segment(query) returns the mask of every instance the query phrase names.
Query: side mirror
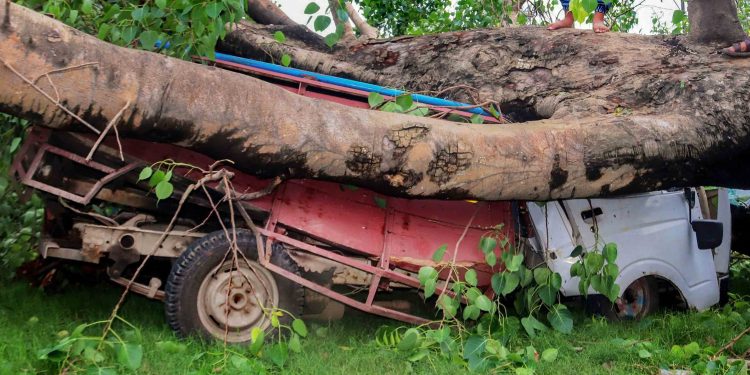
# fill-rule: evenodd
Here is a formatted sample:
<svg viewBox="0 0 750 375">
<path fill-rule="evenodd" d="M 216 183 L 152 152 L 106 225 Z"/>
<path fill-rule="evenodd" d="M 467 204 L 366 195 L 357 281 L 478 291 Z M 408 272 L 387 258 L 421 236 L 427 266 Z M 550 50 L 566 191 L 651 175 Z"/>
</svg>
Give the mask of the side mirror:
<svg viewBox="0 0 750 375">
<path fill-rule="evenodd" d="M 698 248 L 702 250 L 713 249 L 721 245 L 723 238 L 723 223 L 716 220 L 695 220 L 691 222 L 692 227 L 696 234 Z"/>
</svg>

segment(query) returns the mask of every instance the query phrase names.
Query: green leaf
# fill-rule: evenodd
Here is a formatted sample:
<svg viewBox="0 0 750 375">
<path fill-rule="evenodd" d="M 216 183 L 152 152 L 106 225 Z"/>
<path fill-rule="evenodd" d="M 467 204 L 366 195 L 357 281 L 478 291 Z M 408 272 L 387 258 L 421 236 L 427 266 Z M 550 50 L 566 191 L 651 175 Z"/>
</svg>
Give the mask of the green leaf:
<svg viewBox="0 0 750 375">
<path fill-rule="evenodd" d="M 138 181 L 149 179 L 152 175 L 153 173 L 153 169 L 150 167 L 146 167 L 141 170 L 141 171 L 138 178 Z"/>
<path fill-rule="evenodd" d="M 594 274 L 599 272 L 604 264 L 604 258 L 601 254 L 594 252 L 589 252 L 584 257 L 584 262 L 586 270 L 589 274 Z"/>
<path fill-rule="evenodd" d="M 602 254 L 608 263 L 613 263 L 616 261 L 618 252 L 617 245 L 614 243 L 607 243 L 604 247 L 602 251 Z"/>
<path fill-rule="evenodd" d="M 448 318 L 452 318 L 455 317 L 458 309 L 459 303 L 455 299 L 451 298 L 446 294 L 442 294 L 438 299 L 437 303 L 437 307 L 441 309 Z"/>
<path fill-rule="evenodd" d="M 488 312 L 492 310 L 493 306 L 492 302 L 486 295 L 482 294 L 483 295 L 478 296 L 475 302 L 475 304 L 480 310 Z"/>
<path fill-rule="evenodd" d="M 155 190 L 156 196 L 158 200 L 163 200 L 169 198 L 172 194 L 174 190 L 173 186 L 170 182 L 166 181 L 160 181 L 156 186 Z"/>
<path fill-rule="evenodd" d="M 314 23 L 314 30 L 317 32 L 321 32 L 327 29 L 331 23 L 331 18 L 325 15 L 319 15 L 315 18 Z"/>
<path fill-rule="evenodd" d="M 580 281 L 578 286 L 580 294 L 584 296 L 584 297 L 587 296 L 589 287 L 590 285 L 590 281 L 591 280 L 582 278 Z"/>
<path fill-rule="evenodd" d="M 503 287 L 505 282 L 504 280 L 503 273 L 496 273 L 492 275 L 491 280 L 491 286 L 493 290 L 497 295 L 502 294 Z"/>
<path fill-rule="evenodd" d="M 373 199 L 377 206 L 383 209 L 385 209 L 387 206 L 387 202 L 385 198 L 374 196 Z"/>
<path fill-rule="evenodd" d="M 685 20 L 686 16 L 685 12 L 680 9 L 678 9 L 673 12 L 672 21 L 673 25 L 678 25 L 680 24 Z"/>
<path fill-rule="evenodd" d="M 474 269 L 470 269 L 465 273 L 464 278 L 467 283 L 472 286 L 477 286 L 478 282 L 476 271 Z"/>
<path fill-rule="evenodd" d="M 290 337 L 289 344 L 289 349 L 293 352 L 297 353 L 301 353 L 302 350 L 300 340 L 298 335 L 294 334 Z"/>
<path fill-rule="evenodd" d="M 618 284 L 612 283 L 609 287 L 608 291 L 607 291 L 606 295 L 610 301 L 610 302 L 614 303 L 619 296 L 620 291 L 620 287 Z"/>
<path fill-rule="evenodd" d="M 653 357 L 652 356 L 652 355 L 648 350 L 644 349 L 640 349 L 638 352 L 638 354 L 639 358 L 644 359 Z"/>
<path fill-rule="evenodd" d="M 619 267 L 614 263 L 610 263 L 605 266 L 604 267 L 605 274 L 616 279 L 619 274 Z"/>
<path fill-rule="evenodd" d="M 309 15 L 316 13 L 320 10 L 320 6 L 314 2 L 310 2 L 306 7 L 304 10 L 304 14 Z"/>
<path fill-rule="evenodd" d="M 565 305 L 558 304 L 551 308 L 547 315 L 548 320 L 553 328 L 558 331 L 567 334 L 572 332 L 573 322 L 572 315 Z"/>
<path fill-rule="evenodd" d="M 491 267 L 493 267 L 497 264 L 497 260 L 496 256 L 494 252 L 490 252 L 485 255 L 485 260 L 487 264 Z"/>
<path fill-rule="evenodd" d="M 464 308 L 463 313 L 463 319 L 466 320 L 476 320 L 479 316 L 481 312 L 481 310 L 475 305 L 468 305 Z"/>
<path fill-rule="evenodd" d="M 521 319 L 521 324 L 527 333 L 531 337 L 536 337 L 536 331 L 545 331 L 549 328 L 539 321 L 534 317 L 534 316 L 530 315 Z"/>
<path fill-rule="evenodd" d="M 430 298 L 435 293 L 436 289 L 437 279 L 429 279 L 425 281 L 424 286 L 424 294 L 425 298 Z"/>
<path fill-rule="evenodd" d="M 418 280 L 424 285 L 427 280 L 433 279 L 437 279 L 438 275 L 438 273 L 434 267 L 429 266 L 425 266 L 420 268 L 418 275 Z"/>
<path fill-rule="evenodd" d="M 588 13 L 593 13 L 596 8 L 598 4 L 597 0 L 582 0 L 582 5 L 584 10 Z"/>
<path fill-rule="evenodd" d="M 258 353 L 261 349 L 264 343 L 265 337 L 265 332 L 258 327 L 253 327 L 251 331 L 251 344 L 248 349 L 250 353 L 254 354 Z"/>
<path fill-rule="evenodd" d="M 484 118 L 478 114 L 474 114 L 470 119 L 470 123 L 477 124 L 483 124 L 484 122 Z"/>
<path fill-rule="evenodd" d="M 548 348 L 542 352 L 541 359 L 545 362 L 551 362 L 555 361 L 557 357 L 559 352 L 558 349 L 554 348 Z"/>
<path fill-rule="evenodd" d="M 308 333 L 308 331 L 306 325 L 303 320 L 299 319 L 294 319 L 292 323 L 292 327 L 294 331 L 295 332 L 302 337 L 306 337 Z"/>
<path fill-rule="evenodd" d="M 277 42 L 281 43 L 285 43 L 286 39 L 286 38 L 283 32 L 281 31 L 276 31 L 274 34 L 274 38 Z"/>
<path fill-rule="evenodd" d="M 275 365 L 279 367 L 283 367 L 286 362 L 288 358 L 288 349 L 286 344 L 282 343 L 276 343 L 267 349 L 264 354 L 268 356 L 268 357 Z"/>
<path fill-rule="evenodd" d="M 89 15 L 87 14 L 91 14 L 92 10 L 92 1 L 90 0 L 83 0 L 81 5 L 80 7 L 80 11 L 84 14 Z"/>
<path fill-rule="evenodd" d="M 515 254 L 511 259 L 509 263 L 506 263 L 506 267 L 508 271 L 514 272 L 518 271 L 523 262 L 524 256 L 521 254 Z"/>
<path fill-rule="evenodd" d="M 497 242 L 495 238 L 491 237 L 482 237 L 480 240 L 479 246 L 483 253 L 486 254 L 493 251 L 497 244 Z"/>
<path fill-rule="evenodd" d="M 534 269 L 533 273 L 534 275 L 534 279 L 538 285 L 546 285 L 548 282 L 551 272 L 548 268 L 544 267 L 539 267 L 535 269 Z"/>
<path fill-rule="evenodd" d="M 9 151 L 11 153 L 15 152 L 18 148 L 21 142 L 21 138 L 19 137 L 14 137 L 11 142 Z"/>
<path fill-rule="evenodd" d="M 546 305 L 550 306 L 554 305 L 557 295 L 557 290 L 553 289 L 550 285 L 545 285 L 540 287 L 538 291 L 539 296 Z"/>
<path fill-rule="evenodd" d="M 324 40 L 326 44 L 329 48 L 333 48 L 334 45 L 340 40 L 341 36 L 336 33 L 331 33 L 324 37 Z"/>
<path fill-rule="evenodd" d="M 380 105 L 385 101 L 384 97 L 380 94 L 376 92 L 373 92 L 368 95 L 368 103 L 370 107 L 370 108 L 374 108 Z"/>
<path fill-rule="evenodd" d="M 501 293 L 504 296 L 514 291 L 520 283 L 520 279 L 517 273 L 507 273 L 506 271 L 504 278 L 504 284 Z"/>
<path fill-rule="evenodd" d="M 571 251 L 570 257 L 577 257 L 581 255 L 583 251 L 583 247 L 581 245 L 577 245 L 579 246 L 576 246 L 572 252 Z"/>
<path fill-rule="evenodd" d="M 145 6 L 147 7 L 139 7 L 135 9 L 131 12 L 131 18 L 136 21 L 141 21 L 143 18 L 145 13 L 147 13 L 147 8 L 149 7 Z"/>
<path fill-rule="evenodd" d="M 165 9 L 167 4 L 167 0 L 155 0 L 155 2 L 156 6 L 160 9 Z"/>
<path fill-rule="evenodd" d="M 579 276 L 583 276 L 583 272 L 584 272 L 582 263 L 580 261 L 575 263 L 571 266 L 570 272 L 570 276 L 573 277 Z"/>
<path fill-rule="evenodd" d="M 283 54 L 281 58 L 281 64 L 286 67 L 290 66 L 292 59 L 290 55 L 286 54 Z"/>
<path fill-rule="evenodd" d="M 143 347 L 139 344 L 133 344 L 127 343 L 118 346 L 116 350 L 117 354 L 117 362 L 131 370 L 136 370 L 140 367 L 142 363 L 143 353 Z"/>
<path fill-rule="evenodd" d="M 151 50 L 154 48 L 157 41 L 160 35 L 155 31 L 151 30 L 147 30 L 142 32 L 138 38 L 140 41 L 142 48 L 147 50 Z"/>
<path fill-rule="evenodd" d="M 595 291 L 599 292 L 602 294 L 606 294 L 607 290 L 605 287 L 604 283 L 604 279 L 601 275 L 597 274 L 597 275 L 592 276 L 590 280 L 591 281 L 591 285 Z"/>
<path fill-rule="evenodd" d="M 533 276 L 533 272 L 524 266 L 522 266 L 519 271 L 520 279 L 520 283 L 521 287 L 525 287 L 529 285 L 534 278 Z"/>
<path fill-rule="evenodd" d="M 559 291 L 562 285 L 562 278 L 560 274 L 556 272 L 550 276 L 549 282 L 550 280 L 550 285 L 555 291 Z"/>
<path fill-rule="evenodd" d="M 280 323 L 277 315 L 273 314 L 272 313 L 270 320 L 271 318 L 271 326 L 275 328 L 278 328 L 280 325 Z"/>
<path fill-rule="evenodd" d="M 418 351 L 414 354 L 408 357 L 407 360 L 411 362 L 417 362 L 421 360 L 431 353 L 430 352 L 430 351 L 426 349 L 421 349 L 423 350 Z"/>
<path fill-rule="evenodd" d="M 162 170 L 157 170 L 152 173 L 152 174 L 149 180 L 149 186 L 154 187 L 164 180 L 164 179 L 166 175 Z"/>
<path fill-rule="evenodd" d="M 447 249 L 447 245 L 445 244 L 444 244 L 437 249 L 432 256 L 432 260 L 435 262 L 439 262 L 443 260 L 445 254 Z"/>
<path fill-rule="evenodd" d="M 420 334 L 418 330 L 414 328 L 409 328 L 404 334 L 401 340 L 397 346 L 397 349 L 401 351 L 410 351 L 418 347 L 420 336 Z"/>
<path fill-rule="evenodd" d="M 403 94 L 398 96 L 395 98 L 396 104 L 400 106 L 404 112 L 405 111 L 409 109 L 410 109 L 413 103 L 413 99 L 411 95 L 411 94 L 406 93 L 408 94 Z"/>
<path fill-rule="evenodd" d="M 205 10 L 206 14 L 210 19 L 214 19 L 218 18 L 219 14 L 220 14 L 224 7 L 223 3 L 219 2 L 212 2 L 205 6 Z"/>
</svg>

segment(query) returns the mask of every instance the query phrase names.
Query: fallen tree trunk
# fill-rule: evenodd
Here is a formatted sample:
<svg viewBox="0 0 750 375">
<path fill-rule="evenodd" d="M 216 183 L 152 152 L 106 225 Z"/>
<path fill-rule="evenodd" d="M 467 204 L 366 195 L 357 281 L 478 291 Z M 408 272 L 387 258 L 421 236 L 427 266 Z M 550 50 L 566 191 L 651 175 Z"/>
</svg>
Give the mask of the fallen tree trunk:
<svg viewBox="0 0 750 375">
<path fill-rule="evenodd" d="M 614 35 L 600 41 L 626 40 L 628 48 L 646 54 L 639 63 L 633 53 L 606 54 L 611 45 L 603 42 L 594 51 L 583 48 L 594 36 L 579 32 L 560 34 L 555 42 L 543 32 L 521 29 L 449 34 L 432 38 L 487 41 L 497 48 L 474 48 L 475 59 L 461 62 L 463 67 L 492 66 L 507 72 L 498 82 L 490 69 L 475 73 L 487 76 L 487 87 L 502 91 L 502 97 L 534 108 L 537 117 L 544 101 L 562 96 L 549 111 L 551 118 L 510 125 L 470 125 L 353 108 L 297 96 L 266 83 L 236 73 L 110 45 L 29 10 L 2 0 L 0 8 L 0 110 L 55 129 L 87 129 L 60 108 L 68 108 L 101 130 L 127 104 L 118 127 L 121 134 L 157 142 L 170 142 L 219 158 L 233 159 L 239 169 L 262 176 L 284 175 L 290 178 L 318 178 L 370 187 L 385 194 L 418 197 L 472 198 L 486 200 L 517 199 L 539 200 L 610 195 L 703 184 L 750 187 L 750 172 L 733 161 L 748 156 L 748 76 L 735 70 L 748 68 L 750 61 L 729 62 L 718 57 L 693 54 L 680 45 L 671 45 L 658 38 Z M 436 50 L 450 46 L 409 38 L 368 44 L 362 49 L 343 52 L 349 56 L 376 48 L 406 48 L 426 42 Z M 589 74 L 573 78 L 553 77 L 564 63 L 571 74 L 588 70 Z M 612 113 L 611 103 L 632 104 L 632 113 Z M 511 55 L 520 49 L 525 51 L 507 61 L 493 61 L 492 53 Z M 385 79 L 397 76 L 393 63 L 380 69 Z M 40 94 L 39 90 L 60 95 L 59 104 Z M 536 68 L 537 63 L 552 64 L 560 58 L 558 68 Z M 619 70 L 625 63 L 637 64 L 630 70 Z M 37 78 L 51 72 L 51 83 Z M 610 76 L 596 76 L 610 68 Z M 612 77 L 630 73 L 626 80 Z M 641 76 L 633 70 L 648 68 Z M 35 88 L 22 78 L 37 83 Z"/>
</svg>

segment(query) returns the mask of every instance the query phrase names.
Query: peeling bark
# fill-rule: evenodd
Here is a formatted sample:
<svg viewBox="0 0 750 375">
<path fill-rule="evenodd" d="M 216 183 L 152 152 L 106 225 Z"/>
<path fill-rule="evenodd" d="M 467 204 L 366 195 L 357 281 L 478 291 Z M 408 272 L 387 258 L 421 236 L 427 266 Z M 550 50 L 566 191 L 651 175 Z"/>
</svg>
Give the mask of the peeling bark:
<svg viewBox="0 0 750 375">
<path fill-rule="evenodd" d="M 63 100 L 63 104 L 100 129 L 130 100 L 118 127 L 121 135 L 184 146 L 217 158 L 233 159 L 239 169 L 261 176 L 284 175 L 291 178 L 318 178 L 355 184 L 398 196 L 493 200 L 510 199 L 538 200 L 611 195 L 702 184 L 750 187 L 750 170 L 737 161 L 748 156 L 749 90 L 746 74 L 750 61 L 726 59 L 689 48 L 676 39 L 615 34 L 604 37 L 581 31 L 551 33 L 535 28 L 487 30 L 372 42 L 327 54 L 291 46 L 279 46 L 295 53 L 295 64 L 400 87 L 436 89 L 466 81 L 476 84 L 481 96 L 499 100 L 510 113 L 541 119 L 512 125 L 470 125 L 353 108 L 298 96 L 270 84 L 235 73 L 110 45 L 29 10 L 2 0 L 0 19 L 9 19 L 10 26 L 0 30 L 0 57 L 32 80 L 48 71 L 96 61 L 96 68 L 69 70 L 51 77 Z M 86 130 L 7 68 L 0 67 L 0 110 L 52 128 Z M 42 79 L 40 89 L 53 90 Z"/>
</svg>

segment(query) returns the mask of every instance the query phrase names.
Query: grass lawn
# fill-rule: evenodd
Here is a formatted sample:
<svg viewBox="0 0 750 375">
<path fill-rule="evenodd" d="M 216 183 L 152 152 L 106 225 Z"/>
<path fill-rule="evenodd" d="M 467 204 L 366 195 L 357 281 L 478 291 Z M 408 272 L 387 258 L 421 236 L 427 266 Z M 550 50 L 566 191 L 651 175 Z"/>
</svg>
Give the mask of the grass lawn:
<svg viewBox="0 0 750 375">
<path fill-rule="evenodd" d="M 558 359 L 551 363 L 542 363 L 538 369 L 540 374 L 654 374 L 661 367 L 684 367 L 689 363 L 676 361 L 670 353 L 671 345 L 684 345 L 694 341 L 707 350 L 722 346 L 750 324 L 750 310 L 743 307 L 728 311 L 714 310 L 701 313 L 691 312 L 662 312 L 640 322 L 609 323 L 599 318 L 577 314 L 575 331 L 569 336 L 551 331 L 531 340 L 524 334 L 519 334 L 512 344 L 513 349 L 532 345 L 539 351 L 552 347 L 560 349 Z M 57 373 L 54 364 L 37 359 L 37 351 L 50 346 L 59 340 L 58 333 L 63 330 L 72 331 L 78 324 L 106 319 L 120 293 L 120 288 L 109 284 L 68 286 L 63 292 L 48 294 L 19 282 L 10 282 L 0 287 L 0 374 L 38 373 Z M 267 362 L 263 362 L 270 373 L 307 374 L 395 374 L 410 373 L 451 374 L 467 372 L 466 367 L 434 354 L 416 363 L 409 363 L 405 354 L 378 346 L 374 340 L 376 329 L 382 325 L 398 326 L 397 322 L 370 316 L 356 311 L 348 311 L 344 319 L 325 326 L 310 324 L 311 335 L 302 341 L 302 354 L 291 354 L 288 362 L 280 369 Z M 146 374 L 164 374 L 213 373 L 222 360 L 223 346 L 193 340 L 185 341 L 186 348 L 178 352 L 165 350 L 156 343 L 163 341 L 178 341 L 165 323 L 161 303 L 133 295 L 126 303 L 120 315 L 140 329 L 144 348 L 143 364 L 137 373 Z M 626 344 L 616 338 L 651 342 L 654 348 L 649 351 L 650 358 L 642 358 L 632 341 Z M 228 368 L 224 373 L 237 373 Z M 232 349 L 242 351 L 242 346 Z M 118 369 L 119 374 L 128 372 Z"/>
</svg>

